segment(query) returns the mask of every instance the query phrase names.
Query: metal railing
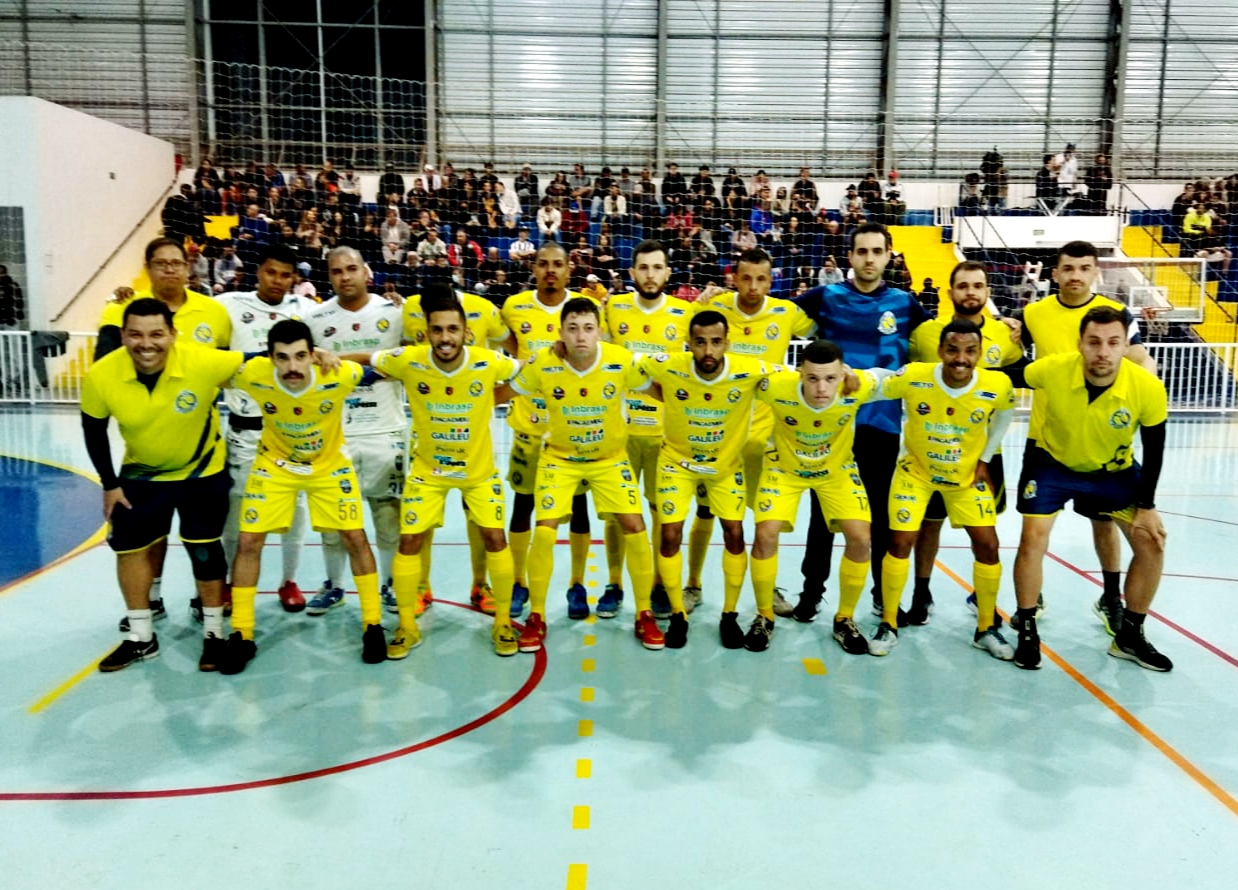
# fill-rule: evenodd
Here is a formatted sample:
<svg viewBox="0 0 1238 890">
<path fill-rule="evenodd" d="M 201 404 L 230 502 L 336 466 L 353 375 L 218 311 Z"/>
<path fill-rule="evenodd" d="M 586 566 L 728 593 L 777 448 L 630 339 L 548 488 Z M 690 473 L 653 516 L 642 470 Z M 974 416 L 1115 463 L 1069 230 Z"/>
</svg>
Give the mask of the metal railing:
<svg viewBox="0 0 1238 890">
<path fill-rule="evenodd" d="M 93 359 L 96 337 L 94 332 L 78 332 L 70 334 L 63 354 L 46 355 L 34 346 L 32 333 L 23 331 L 0 331 L 0 404 L 76 404 L 80 402 L 81 382 Z"/>
</svg>

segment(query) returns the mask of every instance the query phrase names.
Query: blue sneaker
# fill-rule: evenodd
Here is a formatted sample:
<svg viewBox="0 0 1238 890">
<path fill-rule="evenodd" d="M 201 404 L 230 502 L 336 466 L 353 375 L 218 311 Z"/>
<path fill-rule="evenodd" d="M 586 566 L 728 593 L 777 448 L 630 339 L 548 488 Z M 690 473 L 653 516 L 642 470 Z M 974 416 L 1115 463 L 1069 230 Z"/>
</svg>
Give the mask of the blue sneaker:
<svg viewBox="0 0 1238 890">
<path fill-rule="evenodd" d="M 614 618 L 620 610 L 622 605 L 624 594 L 622 587 L 617 584 L 608 584 L 605 589 L 596 606 L 596 613 L 599 618 Z"/>
<path fill-rule="evenodd" d="M 344 590 L 339 587 L 332 586 L 332 582 L 328 579 L 319 589 L 317 593 L 307 602 L 306 611 L 308 615 L 317 616 L 325 614 L 333 608 L 343 605 L 344 601 Z"/>
<path fill-rule="evenodd" d="M 390 614 L 398 614 L 398 604 L 393 590 L 390 585 L 384 584 L 381 590 L 381 597 L 382 605 L 385 611 Z"/>
<path fill-rule="evenodd" d="M 658 584 L 653 587 L 651 594 L 651 610 L 655 618 L 660 619 L 665 619 L 671 616 L 671 606 L 667 591 L 663 585 Z"/>
<path fill-rule="evenodd" d="M 575 620 L 581 620 L 588 617 L 590 613 L 586 589 L 583 585 L 578 583 L 571 586 L 567 592 L 568 610 L 568 618 Z"/>
<path fill-rule="evenodd" d="M 526 586 L 518 582 L 513 584 L 510 611 L 510 617 L 515 618 L 521 617 L 529 598 L 529 592 Z"/>
</svg>

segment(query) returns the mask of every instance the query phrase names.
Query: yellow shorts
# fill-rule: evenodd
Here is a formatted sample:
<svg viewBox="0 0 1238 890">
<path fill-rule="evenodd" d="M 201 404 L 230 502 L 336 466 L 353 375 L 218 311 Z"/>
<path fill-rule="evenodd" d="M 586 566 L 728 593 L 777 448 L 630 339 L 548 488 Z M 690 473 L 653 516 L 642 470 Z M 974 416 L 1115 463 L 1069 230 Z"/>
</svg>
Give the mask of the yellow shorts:
<svg viewBox="0 0 1238 890">
<path fill-rule="evenodd" d="M 996 509 L 992 494 L 987 488 L 943 486 L 924 481 L 913 475 L 908 468 L 908 458 L 899 461 L 892 480 L 889 499 L 889 523 L 891 531 L 916 531 L 920 529 L 925 512 L 933 493 L 940 492 L 952 527 L 991 527 L 996 525 Z"/>
<path fill-rule="evenodd" d="M 361 489 L 351 461 L 343 454 L 320 466 L 309 466 L 260 454 L 255 459 L 246 483 L 241 505 L 240 531 L 247 533 L 285 532 L 292 523 L 297 497 L 300 492 L 306 492 L 313 529 L 320 531 L 355 530 L 365 528 Z"/>
<path fill-rule="evenodd" d="M 609 461 L 584 461 L 580 462 L 560 461 L 544 453 L 537 468 L 535 500 L 537 520 L 564 520 L 571 514 L 572 499 L 586 479 L 593 498 L 595 512 L 600 516 L 616 514 L 638 514 L 642 512 L 638 485 L 627 457 Z"/>
<path fill-rule="evenodd" d="M 485 482 L 470 486 L 446 485 L 443 480 L 416 474 L 415 470 L 406 478 L 403 490 L 400 534 L 421 534 L 441 526 L 443 522 L 447 497 L 453 490 L 461 492 L 470 520 L 480 527 L 503 529 L 505 522 L 505 498 L 500 478 L 496 470 Z"/>
<path fill-rule="evenodd" d="M 641 482 L 645 501 L 652 505 L 657 501 L 657 473 L 662 440 L 661 436 L 644 436 L 630 435 L 627 444 L 628 459 L 637 478 Z"/>
<path fill-rule="evenodd" d="M 872 522 L 867 494 L 854 463 L 849 463 L 829 475 L 809 479 L 785 472 L 775 465 L 767 465 L 757 487 L 757 500 L 754 510 L 756 522 L 779 521 L 783 522 L 782 531 L 793 531 L 802 494 L 809 490 L 815 491 L 830 530 L 836 532 L 840 530 L 839 522 L 852 520 Z"/>
<path fill-rule="evenodd" d="M 704 475 L 684 467 L 664 453 L 659 461 L 657 479 L 657 507 L 662 523 L 684 522 L 690 513 L 694 497 L 698 503 L 706 504 L 714 515 L 727 521 L 744 519 L 747 497 L 743 469 L 737 469 L 733 472 Z"/>
</svg>

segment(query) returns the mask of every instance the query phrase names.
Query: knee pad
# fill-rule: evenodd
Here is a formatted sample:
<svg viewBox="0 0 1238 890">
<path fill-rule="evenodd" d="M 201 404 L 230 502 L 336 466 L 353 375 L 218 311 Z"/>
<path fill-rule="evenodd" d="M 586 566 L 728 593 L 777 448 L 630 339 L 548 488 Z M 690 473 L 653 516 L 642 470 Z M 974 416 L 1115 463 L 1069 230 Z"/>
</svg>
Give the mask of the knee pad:
<svg viewBox="0 0 1238 890">
<path fill-rule="evenodd" d="M 194 542 L 184 542 L 190 558 L 194 578 L 199 581 L 214 581 L 223 580 L 227 574 L 227 563 L 223 546 L 219 540 L 204 543 Z"/>
</svg>

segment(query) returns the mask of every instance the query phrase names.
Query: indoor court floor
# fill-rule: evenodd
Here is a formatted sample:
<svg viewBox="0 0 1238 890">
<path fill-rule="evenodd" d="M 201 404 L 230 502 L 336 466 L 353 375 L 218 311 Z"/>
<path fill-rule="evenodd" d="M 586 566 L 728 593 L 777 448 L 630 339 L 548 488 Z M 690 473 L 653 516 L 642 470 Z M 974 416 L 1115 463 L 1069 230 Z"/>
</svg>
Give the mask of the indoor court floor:
<svg viewBox="0 0 1238 890">
<path fill-rule="evenodd" d="M 1147 635 L 1176 665 L 1160 675 L 1106 655 L 1109 639 L 1090 609 L 1101 588 L 1088 524 L 1070 514 L 1059 520 L 1045 567 L 1044 669 L 1026 673 L 970 647 L 972 617 L 963 604 L 972 561 L 962 532 L 945 532 L 931 625 L 906 629 L 889 657 L 847 656 L 829 636 L 834 592 L 814 625 L 781 620 L 768 653 L 722 650 L 715 631 L 721 598 L 720 532 L 707 567 L 705 597 L 684 650 L 644 651 L 632 635 L 631 593 L 618 619 L 574 622 L 566 618 L 567 546 L 557 548 L 546 652 L 500 660 L 490 651 L 487 618 L 467 607 L 469 571 L 462 516 L 455 508 L 435 544 L 433 605 L 422 625 L 426 642 L 405 661 L 363 665 L 356 601 L 321 618 L 284 614 L 273 594 L 258 599 L 258 658 L 236 678 L 196 671 L 201 629 L 187 615 L 192 576 L 179 546 L 170 549 L 163 589 L 170 617 L 156 625 L 163 657 L 105 676 L 93 667 L 117 642 L 122 607 L 75 409 L 0 412 L 0 860 L 5 890 L 158 887 L 361 888 L 584 890 L 865 887 L 884 888 L 1233 888 L 1238 821 L 1238 421 L 1174 418 L 1158 500 L 1169 534 L 1165 577 Z M 999 522 L 1005 572 L 999 606 L 1010 612 L 1018 519 L 1011 509 Z M 805 523 L 782 543 L 781 585 L 797 593 Z M 310 535 L 297 580 L 308 591 L 322 580 L 321 549 Z M 279 542 L 269 543 L 260 590 L 279 585 Z M 604 548 L 594 545 L 588 573 L 594 595 L 606 584 Z M 1016 480 L 1021 446 L 1005 448 L 1009 477 Z M 1022 443 L 1026 425 L 1017 420 L 1006 442 Z M 746 588 L 740 622 L 752 619 L 752 595 Z"/>
</svg>

